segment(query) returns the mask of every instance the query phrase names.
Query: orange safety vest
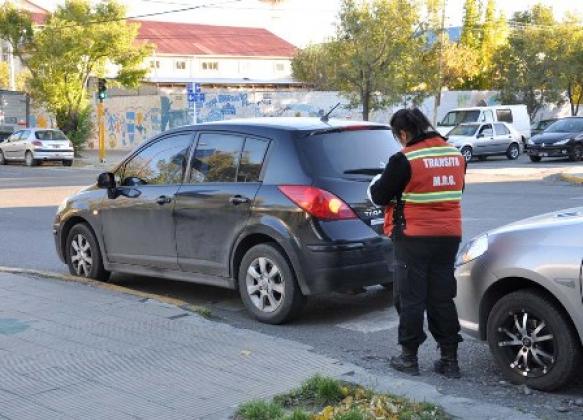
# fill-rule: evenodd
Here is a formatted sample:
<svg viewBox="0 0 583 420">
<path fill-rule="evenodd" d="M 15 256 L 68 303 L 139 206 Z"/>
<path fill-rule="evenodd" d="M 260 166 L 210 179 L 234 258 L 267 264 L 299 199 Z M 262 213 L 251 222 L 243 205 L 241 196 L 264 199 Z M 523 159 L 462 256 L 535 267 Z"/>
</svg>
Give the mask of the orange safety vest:
<svg viewBox="0 0 583 420">
<path fill-rule="evenodd" d="M 459 151 L 439 137 L 433 137 L 404 148 L 402 152 L 410 163 L 411 171 L 411 177 L 402 194 L 403 212 L 405 223 L 403 234 L 408 237 L 462 237 L 461 201 L 464 184 L 465 170 L 465 161 Z M 395 205 L 389 205 L 386 209 L 385 214 L 384 233 L 390 236 L 393 232 L 393 214 L 395 210 Z"/>
</svg>

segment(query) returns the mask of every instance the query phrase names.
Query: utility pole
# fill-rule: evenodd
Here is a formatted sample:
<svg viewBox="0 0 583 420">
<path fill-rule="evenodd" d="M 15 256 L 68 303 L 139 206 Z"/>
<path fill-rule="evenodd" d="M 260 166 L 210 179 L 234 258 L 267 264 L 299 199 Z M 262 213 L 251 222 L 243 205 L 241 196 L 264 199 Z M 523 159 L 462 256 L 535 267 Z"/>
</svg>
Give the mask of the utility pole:
<svg viewBox="0 0 583 420">
<path fill-rule="evenodd" d="M 441 12 L 440 37 L 440 50 L 439 54 L 438 75 L 438 86 L 435 97 L 434 101 L 433 124 L 436 127 L 437 121 L 438 108 L 441 104 L 441 99 L 443 84 L 443 70 L 444 60 L 443 53 L 444 55 L 445 35 L 445 20 L 446 4 L 447 0 L 443 0 L 442 8 Z"/>
<path fill-rule="evenodd" d="M 103 100 L 107 97 L 107 89 L 106 80 L 102 78 L 98 78 L 98 98 L 99 100 L 97 109 L 98 121 L 98 136 L 99 158 L 100 162 L 103 163 L 105 162 L 105 131 L 104 116 L 105 116 Z"/>
</svg>

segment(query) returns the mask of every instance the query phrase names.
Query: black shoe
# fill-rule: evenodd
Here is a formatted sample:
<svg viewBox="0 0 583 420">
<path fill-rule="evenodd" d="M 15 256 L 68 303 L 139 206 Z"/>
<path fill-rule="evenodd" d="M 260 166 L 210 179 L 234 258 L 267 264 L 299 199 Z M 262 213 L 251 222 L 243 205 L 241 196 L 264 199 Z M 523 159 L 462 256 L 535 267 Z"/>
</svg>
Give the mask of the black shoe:
<svg viewBox="0 0 583 420">
<path fill-rule="evenodd" d="M 458 346 L 456 342 L 456 344 L 441 345 L 441 358 L 434 363 L 434 371 L 448 378 L 457 379 L 461 377 L 461 374 L 458 362 L 457 355 L 457 350 Z"/>
<path fill-rule="evenodd" d="M 403 347 L 401 355 L 390 358 L 390 366 L 396 370 L 405 373 L 415 376 L 417 376 L 420 374 L 419 370 L 417 354 L 417 348 L 414 349 L 412 348 Z"/>
</svg>

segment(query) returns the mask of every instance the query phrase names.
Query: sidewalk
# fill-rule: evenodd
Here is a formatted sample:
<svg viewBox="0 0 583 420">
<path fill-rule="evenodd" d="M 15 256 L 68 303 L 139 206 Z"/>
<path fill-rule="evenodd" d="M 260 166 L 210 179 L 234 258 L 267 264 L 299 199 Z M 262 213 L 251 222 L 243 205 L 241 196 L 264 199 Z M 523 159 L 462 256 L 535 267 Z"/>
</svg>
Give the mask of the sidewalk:
<svg viewBox="0 0 583 420">
<path fill-rule="evenodd" d="M 450 414 L 473 419 L 531 418 L 513 410 L 467 399 L 442 395 L 431 385 L 391 376 L 378 377 L 359 368 L 313 353 L 308 346 L 250 331 L 237 329 L 222 323 L 209 320 L 175 306 L 82 284 L 0 273 L 0 419 L 118 419 L 133 418 L 158 419 L 228 419 L 240 403 L 285 392 L 317 373 L 346 379 L 422 401 L 430 401 L 442 405 Z"/>
<path fill-rule="evenodd" d="M 81 152 L 81 157 L 75 159 L 74 166 L 92 169 L 103 169 L 105 170 L 110 169 L 114 166 L 130 153 L 130 150 L 106 150 L 105 162 L 100 162 L 98 150 L 89 149 Z"/>
</svg>

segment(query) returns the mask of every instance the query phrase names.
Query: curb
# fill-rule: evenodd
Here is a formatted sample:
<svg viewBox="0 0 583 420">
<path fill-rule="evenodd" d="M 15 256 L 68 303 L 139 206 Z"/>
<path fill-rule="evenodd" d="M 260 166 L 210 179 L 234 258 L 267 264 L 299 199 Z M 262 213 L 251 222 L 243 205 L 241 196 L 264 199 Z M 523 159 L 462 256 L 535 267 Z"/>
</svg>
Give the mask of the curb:
<svg viewBox="0 0 583 420">
<path fill-rule="evenodd" d="M 560 175 L 560 179 L 567 182 L 578 185 L 583 184 L 583 175 L 572 174 L 568 173 L 561 173 Z"/>
<path fill-rule="evenodd" d="M 140 291 L 114 284 L 71 275 L 33 269 L 27 269 L 14 267 L 0 266 L 0 273 L 17 274 L 38 277 L 82 284 L 102 289 L 134 296 L 146 299 L 151 299 L 163 303 L 176 306 L 184 310 L 196 313 L 206 318 L 210 318 L 211 314 L 210 310 L 205 307 L 191 304 L 183 300 L 146 292 Z"/>
</svg>

